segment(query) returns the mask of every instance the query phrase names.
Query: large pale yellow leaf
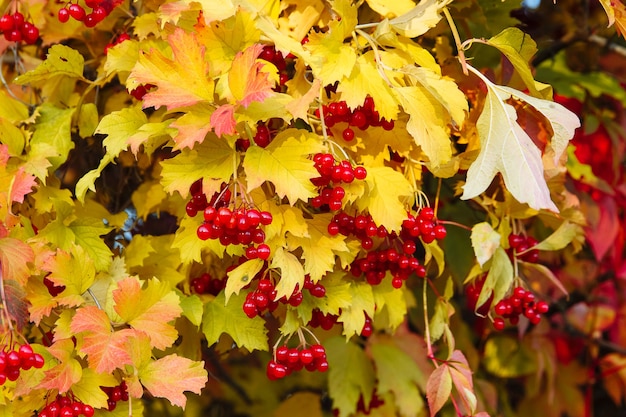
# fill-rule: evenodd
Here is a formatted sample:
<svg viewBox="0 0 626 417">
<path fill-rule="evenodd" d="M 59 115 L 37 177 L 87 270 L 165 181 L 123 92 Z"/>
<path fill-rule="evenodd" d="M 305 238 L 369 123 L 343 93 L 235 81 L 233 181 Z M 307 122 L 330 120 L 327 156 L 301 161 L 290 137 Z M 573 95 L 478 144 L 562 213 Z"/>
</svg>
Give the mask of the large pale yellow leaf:
<svg viewBox="0 0 626 417">
<path fill-rule="evenodd" d="M 343 323 L 343 334 L 348 338 L 356 334 L 360 334 L 365 322 L 365 313 L 370 317 L 373 317 L 375 309 L 374 297 L 371 286 L 365 282 L 352 282 L 350 287 L 351 299 L 351 303 L 349 307 L 343 308 L 341 313 L 336 321 Z"/>
<path fill-rule="evenodd" d="M 437 25 L 441 19 L 440 10 L 451 1 L 429 0 L 422 0 L 419 4 L 404 14 L 389 21 L 393 28 L 403 35 L 411 38 L 419 36 L 425 33 L 431 28 Z"/>
<path fill-rule="evenodd" d="M 357 59 L 356 53 L 352 47 L 343 43 L 344 39 L 343 32 L 339 30 L 332 30 L 326 33 L 317 33 L 313 32 L 308 36 L 309 41 L 304 47 L 310 54 L 309 64 L 315 77 L 320 79 L 324 85 L 332 83 L 350 75 Z"/>
<path fill-rule="evenodd" d="M 409 12 L 409 11 L 415 7 L 415 2 L 411 0 L 396 0 L 392 2 L 384 0 L 366 0 L 367 4 L 376 12 L 382 16 L 387 18 L 391 18 L 399 16 Z"/>
<path fill-rule="evenodd" d="M 276 287 L 277 294 L 275 299 L 279 299 L 284 296 L 288 298 L 291 296 L 297 286 L 301 289 L 303 288 L 304 280 L 304 268 L 296 256 L 282 248 L 277 248 L 272 255 L 271 268 L 279 268 L 281 271 L 281 277 Z"/>
<path fill-rule="evenodd" d="M 257 146 L 252 146 L 247 150 L 243 164 L 246 175 L 248 190 L 252 190 L 258 187 L 266 181 L 273 184 L 278 196 L 287 198 L 292 205 L 299 199 L 305 200 L 316 195 L 316 188 L 309 180 L 319 175 L 308 155 L 320 152 L 323 148 L 322 143 L 316 135 L 301 130 L 289 129 L 278 134 L 265 149 Z"/>
<path fill-rule="evenodd" d="M 478 157 L 469 168 L 462 198 L 470 199 L 485 191 L 497 173 L 501 173 L 507 188 L 519 202 L 526 203 L 532 208 L 559 211 L 550 197 L 550 192 L 544 177 L 541 151 L 535 145 L 530 137 L 517 122 L 517 114 L 515 108 L 506 102 L 514 94 L 517 99 L 528 100 L 529 104 L 538 106 L 537 110 L 547 117 L 555 133 L 554 142 L 555 152 L 564 147 L 562 144 L 571 138 L 566 136 L 578 126 L 578 119 L 570 116 L 570 112 L 557 104 L 534 99 L 512 89 L 496 85 L 474 68 L 468 65 L 468 69 L 484 81 L 488 89 L 484 107 L 476 125 L 482 143 Z M 574 126 L 566 126 L 566 122 L 571 122 Z"/>
<path fill-rule="evenodd" d="M 478 262 L 481 267 L 493 256 L 497 248 L 500 247 L 500 243 L 501 237 L 499 233 L 495 231 L 489 223 L 485 222 L 481 222 L 472 227 L 471 240 L 475 255 Z"/>
<path fill-rule="evenodd" d="M 239 265 L 235 268 L 228 272 L 226 285 L 224 293 L 225 293 L 225 303 L 228 304 L 230 296 L 234 294 L 238 295 L 240 290 L 247 285 L 249 285 L 264 265 L 264 261 L 260 259 L 251 259 Z"/>
<path fill-rule="evenodd" d="M 209 69 L 205 57 L 205 47 L 199 43 L 195 34 L 186 32 L 179 28 L 167 39 L 173 50 L 173 60 L 165 56 L 159 51 L 154 49 L 148 53 L 142 52 L 127 81 L 127 87 L 131 90 L 145 84 L 152 84 L 157 86 L 156 90 L 147 93 L 143 99 L 143 107 L 157 107 L 166 106 L 168 110 L 180 107 L 190 106 L 201 101 L 213 101 L 214 82 L 206 77 Z"/>
</svg>

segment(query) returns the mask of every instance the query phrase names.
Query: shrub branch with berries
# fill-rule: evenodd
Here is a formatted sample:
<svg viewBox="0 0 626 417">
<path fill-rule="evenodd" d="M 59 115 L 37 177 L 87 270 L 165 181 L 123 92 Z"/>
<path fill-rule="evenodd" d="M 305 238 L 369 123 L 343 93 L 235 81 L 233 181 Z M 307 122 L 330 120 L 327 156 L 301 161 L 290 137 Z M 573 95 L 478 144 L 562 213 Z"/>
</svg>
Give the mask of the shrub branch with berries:
<svg viewBox="0 0 626 417">
<path fill-rule="evenodd" d="M 534 79 L 530 61 L 538 45 L 518 27 L 492 29 L 491 4 L 480 0 L 470 8 L 446 0 L 398 1 L 232 1 L 6 0 L 0 15 L 2 87 L 0 97 L 0 414 L 11 416 L 204 415 L 485 416 L 538 414 L 535 406 L 550 403 L 553 417 L 570 412 L 557 391 L 562 383 L 573 398 L 583 394 L 572 384 L 591 370 L 557 362 L 556 352 L 568 343 L 552 334 L 580 338 L 610 334 L 620 299 L 598 290 L 591 304 L 576 305 L 568 266 L 597 258 L 602 242 L 585 227 L 586 217 L 620 213 L 619 177 L 600 181 L 568 145 L 580 123 L 578 115 L 553 100 L 550 87 Z M 605 369 L 626 359 L 589 348 Z M 626 390 L 606 388 L 614 399 L 626 396 Z M 585 201 L 590 189 L 607 193 Z M 593 283 L 581 279 L 581 287 L 596 291 Z M 595 253 L 582 248 L 591 236 Z M 614 269 L 624 268 L 614 253 Z M 590 200 L 605 204 L 596 211 Z"/>
</svg>

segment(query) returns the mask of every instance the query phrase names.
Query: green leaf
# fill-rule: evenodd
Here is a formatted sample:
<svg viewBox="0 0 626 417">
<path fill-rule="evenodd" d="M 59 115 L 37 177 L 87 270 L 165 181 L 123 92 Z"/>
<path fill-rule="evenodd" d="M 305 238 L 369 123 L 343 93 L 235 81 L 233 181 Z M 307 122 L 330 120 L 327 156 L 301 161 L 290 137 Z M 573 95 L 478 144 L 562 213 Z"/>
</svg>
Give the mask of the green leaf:
<svg viewBox="0 0 626 417">
<path fill-rule="evenodd" d="M 122 151 L 127 149 L 128 145 L 128 138 L 135 134 L 140 127 L 149 121 L 139 105 L 132 107 L 127 107 L 119 111 L 112 112 L 104 116 L 98 125 L 95 133 L 108 135 L 103 142 L 105 148 L 107 153 L 114 156 L 118 156 Z"/>
<path fill-rule="evenodd" d="M 281 272 L 281 277 L 276 287 L 277 294 L 275 299 L 281 299 L 283 296 L 289 298 L 292 294 L 297 286 L 301 289 L 303 288 L 304 280 L 304 268 L 296 256 L 282 248 L 277 248 L 272 255 L 271 266 L 273 268 L 280 268 Z"/>
<path fill-rule="evenodd" d="M 494 334 L 485 344 L 483 362 L 487 370 L 495 376 L 505 378 L 515 378 L 532 374 L 536 371 L 538 366 L 536 353 L 525 345 L 520 343 L 516 337 L 505 335 Z"/>
<path fill-rule="evenodd" d="M 500 247 L 500 242 L 501 238 L 500 234 L 495 231 L 489 223 L 485 222 L 481 222 L 472 227 L 471 238 L 472 246 L 478 262 L 481 267 L 490 259 L 491 259 L 498 247 Z"/>
<path fill-rule="evenodd" d="M 370 317 L 373 317 L 375 310 L 374 298 L 371 286 L 365 282 L 351 282 L 350 291 L 352 296 L 350 306 L 343 309 L 337 321 L 343 323 L 343 334 L 348 338 L 355 334 L 360 334 L 365 322 L 365 313 Z"/>
<path fill-rule="evenodd" d="M 31 148 L 36 152 L 38 147 L 47 148 L 51 146 L 56 154 L 56 156 L 49 159 L 52 164 L 52 169 L 56 169 L 67 160 L 69 153 L 74 147 L 71 135 L 71 123 L 74 112 L 74 108 L 64 109 L 60 109 L 50 104 L 44 104 L 38 108 L 39 115 L 36 120 L 34 127 L 33 135 L 30 141 Z"/>
<path fill-rule="evenodd" d="M 202 215 L 193 217 L 185 216 L 180 223 L 179 227 L 176 232 L 172 246 L 174 248 L 178 248 L 180 252 L 180 259 L 183 264 L 187 265 L 193 262 L 202 262 L 202 252 L 205 248 L 222 257 L 224 253 L 225 247 L 219 243 L 219 240 L 210 240 L 202 241 L 197 236 L 197 228 L 202 222 Z"/>
<path fill-rule="evenodd" d="M 81 379 L 76 383 L 72 385 L 72 393 L 82 402 L 90 405 L 95 408 L 107 408 L 108 395 L 99 387 L 113 387 L 119 384 L 114 376 L 110 374 L 104 374 L 98 373 L 90 368 L 83 368 Z"/>
<path fill-rule="evenodd" d="M 72 78 L 83 79 L 83 74 L 84 60 L 81 54 L 77 50 L 65 45 L 56 44 L 49 49 L 46 59 L 36 68 L 18 77 L 14 81 L 15 83 L 21 85 L 35 82 L 46 81 L 56 76 L 62 76 Z"/>
<path fill-rule="evenodd" d="M 582 228 L 578 225 L 565 220 L 553 233 L 534 247 L 534 249 L 541 250 L 557 251 L 566 247 L 578 235 L 582 235 Z"/>
<path fill-rule="evenodd" d="M 107 269 L 110 264 L 113 254 L 101 237 L 109 232 L 110 228 L 104 225 L 102 220 L 93 218 L 81 217 L 70 223 L 69 228 L 73 233 L 75 242 L 83 248 L 87 255 L 91 257 L 93 261 L 97 271 L 103 271 Z"/>
<path fill-rule="evenodd" d="M 257 274 L 263 268 L 264 260 L 258 259 L 250 259 L 228 272 L 227 276 L 228 276 L 224 293 L 225 293 L 225 303 L 227 304 L 232 294 L 238 295 L 242 288 L 250 284 Z"/>
<path fill-rule="evenodd" d="M 406 417 L 419 415 L 425 406 L 418 388 L 420 382 L 424 376 L 414 360 L 407 354 L 391 343 L 375 343 L 371 345 L 371 352 L 376 368 L 376 374 L 379 382 L 377 389 L 378 394 L 393 393 L 395 401 L 401 415 Z"/>
<path fill-rule="evenodd" d="M 26 140 L 24 132 L 7 119 L 0 117 L 0 143 L 8 146 L 9 154 L 15 156 L 20 156 L 23 152 Z"/>
<path fill-rule="evenodd" d="M 286 197 L 292 205 L 299 199 L 304 201 L 316 195 L 316 188 L 309 180 L 320 175 L 314 167 L 312 160 L 307 157 L 321 151 L 323 146 L 317 135 L 294 129 L 287 129 L 277 135 L 265 149 L 257 146 L 252 146 L 247 150 L 243 165 L 247 178 L 248 190 L 250 191 L 260 186 L 266 181 L 270 182 L 274 185 L 277 195 L 282 198 Z"/>
<path fill-rule="evenodd" d="M 202 322 L 203 310 L 203 304 L 201 299 L 196 295 L 192 295 L 186 296 L 179 292 L 177 292 L 178 296 L 180 300 L 180 306 L 182 309 L 182 315 L 186 317 L 190 322 L 196 326 L 200 326 Z"/>
<path fill-rule="evenodd" d="M 376 308 L 376 313 L 375 320 L 378 326 L 385 326 L 391 330 L 395 330 L 400 325 L 404 322 L 407 312 L 407 305 L 406 296 L 403 289 L 399 290 L 392 287 L 391 280 L 388 276 L 378 285 L 372 287 Z"/>
<path fill-rule="evenodd" d="M 502 247 L 498 247 L 495 252 L 479 298 L 476 304 L 477 308 L 483 305 L 490 297 L 493 291 L 493 304 L 494 304 L 501 300 L 511 287 L 513 280 L 513 267 L 509 258 L 506 252 Z"/>
<path fill-rule="evenodd" d="M 230 297 L 228 304 L 225 303 L 225 297 L 223 291 L 216 298 L 205 304 L 204 314 L 202 320 L 202 330 L 206 338 L 209 345 L 217 343 L 223 333 L 228 334 L 238 346 L 250 350 L 268 350 L 267 330 L 265 327 L 265 321 L 260 317 L 256 317 L 252 319 L 247 317 L 242 308 L 246 295 L 242 293 Z"/>
<path fill-rule="evenodd" d="M 334 337 L 325 341 L 324 345 L 326 349 L 329 364 L 328 381 L 329 394 L 333 401 L 333 406 L 339 410 L 339 416 L 343 417 L 354 413 L 360 396 L 364 398 L 365 402 L 369 404 L 375 385 L 375 373 L 372 363 L 361 347 L 340 337 Z"/>
</svg>

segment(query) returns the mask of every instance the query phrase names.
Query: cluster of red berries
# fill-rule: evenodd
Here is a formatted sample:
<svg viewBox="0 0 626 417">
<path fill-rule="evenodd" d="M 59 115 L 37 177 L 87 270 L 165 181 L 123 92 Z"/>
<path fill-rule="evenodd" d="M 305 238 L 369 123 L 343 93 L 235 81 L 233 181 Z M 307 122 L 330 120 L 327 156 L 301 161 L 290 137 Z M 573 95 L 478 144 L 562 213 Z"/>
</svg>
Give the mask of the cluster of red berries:
<svg viewBox="0 0 626 417">
<path fill-rule="evenodd" d="M 54 282 L 47 277 L 44 277 L 43 282 L 51 296 L 54 297 L 58 295 L 63 292 L 66 288 L 64 285 L 57 286 L 59 285 L 54 284 Z"/>
<path fill-rule="evenodd" d="M 493 300 L 493 292 L 491 292 L 490 296 L 484 303 L 477 307 L 477 303 L 483 288 L 486 277 L 486 273 L 465 287 L 465 292 L 467 299 L 467 303 L 468 307 L 471 311 L 475 311 L 479 315 L 483 317 L 487 315 L 491 307 Z"/>
<path fill-rule="evenodd" d="M 276 50 L 274 45 L 265 45 L 258 58 L 269 62 L 275 65 L 278 70 L 279 74 L 279 84 L 274 90 L 279 92 L 282 91 L 283 87 L 290 78 L 287 69 L 287 63 L 282 53 Z"/>
<path fill-rule="evenodd" d="M 127 389 L 127 385 L 125 381 L 122 381 L 118 386 L 110 387 L 100 387 L 100 389 L 106 393 L 108 397 L 107 403 L 107 407 L 108 411 L 114 411 L 116 407 L 118 402 L 123 401 L 128 401 L 129 397 Z"/>
<path fill-rule="evenodd" d="M 268 379 L 273 380 L 284 378 L 294 371 L 299 371 L 305 369 L 312 371 L 326 372 L 328 369 L 328 362 L 326 358 L 326 352 L 322 344 L 316 344 L 301 349 L 295 348 L 290 348 L 285 345 L 276 348 L 274 355 L 274 359 L 269 361 L 267 367 L 267 375 Z"/>
<path fill-rule="evenodd" d="M 81 416 L 90 417 L 94 416 L 94 409 L 91 405 L 85 404 L 78 400 L 70 393 L 63 395 L 57 395 L 55 400 L 46 405 L 38 414 L 38 417 L 77 417 Z"/>
<path fill-rule="evenodd" d="M 268 146 L 271 141 L 272 137 L 272 132 L 268 126 L 268 125 L 260 121 L 257 126 L 257 130 L 253 138 L 254 143 L 258 146 L 264 148 Z M 246 151 L 250 146 L 250 140 L 246 138 L 238 138 L 236 141 L 236 148 L 241 151 Z"/>
<path fill-rule="evenodd" d="M 23 41 L 27 44 L 33 44 L 39 39 L 39 30 L 33 23 L 26 21 L 24 15 L 17 11 L 12 14 L 7 13 L 0 17 L 0 32 L 2 32 L 6 40 L 12 42 L 21 42 Z"/>
<path fill-rule="evenodd" d="M 59 10 L 57 15 L 58 19 L 61 23 L 65 23 L 69 21 L 70 17 L 83 23 L 86 27 L 91 28 L 105 19 L 120 2 L 116 0 L 85 0 L 86 6 L 92 10 L 88 14 L 84 7 L 76 3 L 69 3 Z"/>
<path fill-rule="evenodd" d="M 542 315 L 549 311 L 549 306 L 547 302 L 543 301 L 537 301 L 535 296 L 532 292 L 520 287 L 515 287 L 511 296 L 498 302 L 494 308 L 494 313 L 498 316 L 493 321 L 493 325 L 496 330 L 503 330 L 505 326 L 505 318 L 509 320 L 510 324 L 514 325 L 518 323 L 520 315 L 524 315 L 532 324 L 537 324 L 540 322 Z"/>
<path fill-rule="evenodd" d="M 364 180 L 367 175 L 366 169 L 362 166 L 353 166 L 348 160 L 340 161 L 336 161 L 332 154 L 318 153 L 313 157 L 314 165 L 320 176 L 311 179 L 312 183 L 319 188 L 319 195 L 311 199 L 311 205 L 316 208 L 320 208 L 327 205 L 330 210 L 335 211 L 341 209 L 342 205 L 342 201 L 345 196 L 345 189 L 339 184 L 346 183 L 351 183 L 355 180 Z"/>
<path fill-rule="evenodd" d="M 30 344 L 24 344 L 22 345 L 10 347 L 6 346 L 0 352 L 0 386 L 4 384 L 7 380 L 12 381 L 16 381 L 19 377 L 22 370 L 28 370 L 32 368 L 41 369 L 44 364 L 44 358 L 39 354 L 34 352 Z"/>
<path fill-rule="evenodd" d="M 539 251 L 535 249 L 528 250 L 538 244 L 538 241 L 532 237 L 516 234 L 510 234 L 508 238 L 509 245 L 508 254 L 512 259 L 514 255 L 520 260 L 532 263 L 536 263 L 539 258 Z"/>
<path fill-rule="evenodd" d="M 348 236 L 353 233 L 361 242 L 362 247 L 368 252 L 366 256 L 355 260 L 351 265 L 351 272 L 355 278 L 364 274 L 367 281 L 371 286 L 380 284 L 389 271 L 392 275 L 392 284 L 394 288 L 401 288 L 405 280 L 413 273 L 420 277 L 425 277 L 426 270 L 416 257 L 417 248 L 416 239 L 421 237 L 424 242 L 429 243 L 437 239 L 443 239 L 446 235 L 446 228 L 436 221 L 432 207 L 423 207 L 417 216 L 407 212 L 407 217 L 403 222 L 399 236 L 396 232 L 389 233 L 384 226 L 377 226 L 369 215 L 350 216 L 344 213 L 335 216 L 328 229 L 330 234 L 342 233 Z M 386 245 L 370 252 L 374 245 L 373 237 L 381 238 Z"/>
<path fill-rule="evenodd" d="M 342 132 L 342 138 L 348 142 L 352 141 L 355 137 L 354 127 L 364 131 L 370 127 L 381 127 L 385 130 L 390 131 L 394 128 L 394 120 L 381 119 L 379 113 L 375 109 L 374 99 L 370 96 L 367 96 L 362 106 L 357 106 L 353 111 L 348 107 L 345 101 L 332 102 L 322 107 L 323 116 L 326 127 L 330 128 L 339 123 L 347 123 L 348 125 Z M 316 116 L 319 117 L 319 110 L 316 110 Z"/>
<path fill-rule="evenodd" d="M 119 35 L 111 42 L 110 42 L 105 46 L 104 50 L 105 56 L 108 52 L 108 50 L 114 46 L 131 39 L 130 35 L 128 33 L 124 32 Z"/>
<path fill-rule="evenodd" d="M 337 323 L 338 316 L 330 313 L 325 314 L 320 310 L 316 308 L 312 310 L 312 317 L 310 321 L 309 321 L 307 325 L 314 328 L 320 327 L 325 330 L 329 330 Z"/>
<path fill-rule="evenodd" d="M 216 208 L 216 209 L 227 206 L 232 196 L 230 190 L 226 188 L 226 184 L 223 184 L 220 192 L 215 193 L 209 201 L 203 191 L 202 180 L 201 179 L 194 182 L 190 187 L 191 199 L 186 205 L 186 213 L 191 217 L 195 217 L 197 213 L 202 212 L 209 206 Z"/>
<path fill-rule="evenodd" d="M 269 279 L 261 279 L 258 283 L 257 288 L 253 291 L 247 294 L 246 299 L 243 305 L 243 310 L 248 317 L 253 318 L 258 315 L 262 315 L 266 308 L 270 312 L 275 310 L 279 303 L 288 304 L 294 307 L 300 306 L 304 298 L 303 292 L 297 286 L 289 298 L 284 296 L 276 300 L 277 293 L 274 283 Z M 303 289 L 308 290 L 313 297 L 321 298 L 325 296 L 326 290 L 324 286 L 320 283 L 313 283 L 307 274 L 303 285 Z"/>
<path fill-rule="evenodd" d="M 208 273 L 204 273 L 199 276 L 191 279 L 190 284 L 195 293 L 200 294 L 209 294 L 217 296 L 225 286 L 225 279 L 215 279 Z"/>
<path fill-rule="evenodd" d="M 264 211 L 242 207 L 232 210 L 228 207 L 221 207 L 218 209 L 212 206 L 207 206 L 203 212 L 204 222 L 197 228 L 197 235 L 201 240 L 214 239 L 219 239 L 220 243 L 225 246 L 233 244 L 238 244 L 249 245 L 252 243 L 260 244 L 264 242 L 265 238 L 265 234 L 260 227 L 269 225 L 273 219 L 271 213 Z M 256 256 L 248 256 L 248 258 L 256 258 L 267 259 L 268 253 L 261 251 L 259 246 Z"/>
</svg>

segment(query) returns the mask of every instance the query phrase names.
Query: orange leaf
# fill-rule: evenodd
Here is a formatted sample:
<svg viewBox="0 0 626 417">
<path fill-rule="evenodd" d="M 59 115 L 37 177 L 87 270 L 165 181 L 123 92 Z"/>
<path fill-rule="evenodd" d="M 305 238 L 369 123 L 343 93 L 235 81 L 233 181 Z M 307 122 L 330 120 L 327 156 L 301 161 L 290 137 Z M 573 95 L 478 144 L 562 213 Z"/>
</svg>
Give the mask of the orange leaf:
<svg viewBox="0 0 626 417">
<path fill-rule="evenodd" d="M 89 367 L 100 373 L 109 373 L 128 364 L 133 364 L 127 349 L 127 339 L 136 335 L 135 331 L 130 329 L 126 329 L 119 331 L 113 331 L 108 317 L 105 312 L 94 306 L 86 306 L 77 310 L 75 315 L 72 320 L 71 327 L 72 332 L 77 333 L 84 332 L 83 343 L 79 351 L 88 356 Z"/>
<path fill-rule="evenodd" d="M 164 349 L 172 345 L 178 336 L 178 332 L 169 322 L 180 316 L 182 309 L 179 304 L 179 298 L 171 289 L 167 282 L 160 282 L 156 279 L 150 280 L 146 288 L 142 290 L 140 282 L 136 279 L 130 277 L 118 282 L 118 287 L 113 292 L 113 298 L 115 302 L 115 310 L 123 320 L 134 328 L 148 335 L 153 346 L 159 349 Z"/>
<path fill-rule="evenodd" d="M 140 371 L 140 379 L 142 383 L 150 392 L 154 396 L 168 399 L 173 405 L 179 406 L 184 408 L 186 404 L 186 398 L 183 392 L 190 391 L 199 394 L 206 383 L 208 379 L 207 372 L 204 368 L 204 362 L 198 362 L 173 354 L 152 362 Z"/>
<path fill-rule="evenodd" d="M 211 124 L 214 128 L 216 135 L 221 136 L 224 134 L 232 135 L 237 131 L 235 130 L 236 122 L 234 116 L 235 107 L 230 104 L 226 104 L 219 107 L 212 113 L 210 118 Z"/>
<path fill-rule="evenodd" d="M 74 357 L 74 342 L 70 339 L 64 339 L 54 343 L 48 350 L 59 362 L 58 364 L 45 372 L 45 376 L 40 385 L 41 388 L 45 388 L 49 390 L 56 389 L 61 393 L 65 393 L 76 383 L 81 379 L 82 373 L 82 368 L 80 364 Z"/>
<path fill-rule="evenodd" d="M 15 174 L 10 188 L 9 201 L 14 202 L 23 203 L 25 195 L 29 194 L 34 186 L 36 185 L 35 177 L 33 175 L 29 174 L 24 171 L 23 167 L 19 167 Z"/>
<path fill-rule="evenodd" d="M 435 369 L 428 379 L 426 392 L 430 411 L 430 415 L 431 417 L 435 416 L 449 398 L 452 390 L 452 378 L 447 364 L 443 364 Z"/>
<path fill-rule="evenodd" d="M 274 93 L 272 89 L 275 85 L 274 81 L 270 79 L 270 73 L 262 71 L 267 64 L 256 60 L 264 47 L 259 44 L 255 44 L 240 52 L 235 57 L 230 71 L 228 75 L 229 89 L 239 104 L 247 108 L 250 103 L 254 101 L 261 102 Z"/>
<path fill-rule="evenodd" d="M 0 167 L 6 167 L 7 164 L 10 156 L 9 154 L 9 150 L 8 145 L 4 144 L 0 144 Z"/>
<path fill-rule="evenodd" d="M 0 239 L 0 258 L 2 277 L 4 279 L 13 279 L 24 285 L 30 274 L 28 263 L 34 261 L 34 253 L 30 246 L 20 240 L 13 238 L 6 237 Z"/>
<path fill-rule="evenodd" d="M 174 108 L 190 106 L 202 101 L 211 101 L 213 97 L 214 83 L 207 78 L 208 65 L 204 58 L 205 54 L 205 47 L 199 44 L 195 34 L 186 32 L 179 28 L 167 39 L 173 51 L 173 60 L 166 57 L 158 50 L 140 53 L 138 62 L 133 69 L 127 82 L 127 87 L 132 90 L 140 85 L 152 84 L 157 86 L 156 90 L 151 91 L 143 97 L 143 107 L 145 108 L 153 106 L 157 108 L 165 106 L 170 110 Z"/>
</svg>

